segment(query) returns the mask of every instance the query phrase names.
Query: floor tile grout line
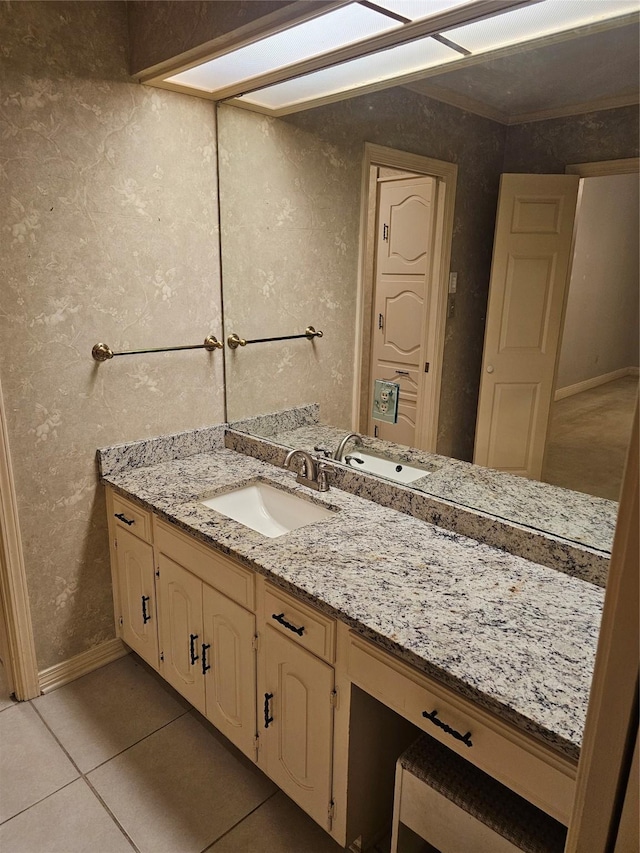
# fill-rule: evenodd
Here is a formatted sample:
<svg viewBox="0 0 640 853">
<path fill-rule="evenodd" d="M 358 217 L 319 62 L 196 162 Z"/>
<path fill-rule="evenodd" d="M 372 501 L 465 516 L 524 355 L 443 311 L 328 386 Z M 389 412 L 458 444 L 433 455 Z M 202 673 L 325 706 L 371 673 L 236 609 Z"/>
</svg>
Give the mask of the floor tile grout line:
<svg viewBox="0 0 640 853">
<path fill-rule="evenodd" d="M 118 820 L 115 815 L 91 782 L 86 776 L 82 776 L 84 781 L 112 820 L 120 831 L 131 845 L 135 853 L 140 853 L 140 850 L 128 833 Z"/>
<path fill-rule="evenodd" d="M 81 777 L 79 776 L 62 785 L 61 787 L 53 791 L 34 802 L 2 821 L 0 821 L 0 827 L 8 823 L 15 818 L 27 812 L 32 808 L 41 804 L 51 797 L 78 781 Z"/>
<path fill-rule="evenodd" d="M 43 723 L 80 774 L 84 776 L 96 770 L 115 758 L 122 755 L 131 748 L 143 742 L 144 740 L 180 719 L 191 711 L 187 709 L 175 717 L 159 726 L 155 729 L 112 755 L 108 758 L 86 771 L 82 771 L 75 761 L 56 735 L 52 728 L 34 706 L 34 709 Z M 30 700 L 28 704 L 32 704 Z"/>
<path fill-rule="evenodd" d="M 280 792 L 280 790 L 276 789 L 260 803 L 253 808 L 233 825 L 212 842 L 211 842 L 199 853 L 207 853 L 207 851 L 213 850 L 216 845 L 230 833 L 246 820 L 270 800 Z"/>
</svg>

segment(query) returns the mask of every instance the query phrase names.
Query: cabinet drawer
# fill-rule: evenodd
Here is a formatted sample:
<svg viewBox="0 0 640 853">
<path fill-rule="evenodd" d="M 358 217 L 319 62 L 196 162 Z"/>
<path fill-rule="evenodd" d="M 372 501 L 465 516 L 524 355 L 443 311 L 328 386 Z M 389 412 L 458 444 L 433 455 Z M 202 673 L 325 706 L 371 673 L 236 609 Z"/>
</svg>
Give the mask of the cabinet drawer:
<svg viewBox="0 0 640 853">
<path fill-rule="evenodd" d="M 137 506 L 125 498 L 115 493 L 113 495 L 113 513 L 117 527 L 127 530 L 147 542 L 151 542 L 152 536 L 151 513 Z"/>
<path fill-rule="evenodd" d="M 225 595 L 250 610 L 255 610 L 255 585 L 254 572 L 242 566 L 237 562 L 218 553 L 164 522 L 154 518 L 155 533 L 154 540 L 158 550 Z"/>
<path fill-rule="evenodd" d="M 281 590 L 268 584 L 265 588 L 265 622 L 270 625 L 314 654 L 331 663 L 335 661 L 335 620 L 290 596 Z"/>
<path fill-rule="evenodd" d="M 576 767 L 573 763 L 425 676 L 378 647 L 355 635 L 350 635 L 348 669 L 352 681 L 436 739 L 563 823 L 568 825 L 574 795 Z"/>
</svg>

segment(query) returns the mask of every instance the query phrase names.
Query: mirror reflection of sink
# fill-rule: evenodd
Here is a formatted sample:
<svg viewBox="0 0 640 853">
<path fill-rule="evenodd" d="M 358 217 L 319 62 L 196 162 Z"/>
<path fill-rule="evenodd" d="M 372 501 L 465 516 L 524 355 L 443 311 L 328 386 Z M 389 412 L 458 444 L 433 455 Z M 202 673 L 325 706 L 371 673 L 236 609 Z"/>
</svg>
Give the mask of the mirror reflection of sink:
<svg viewBox="0 0 640 853">
<path fill-rule="evenodd" d="M 351 467 L 359 471 L 387 478 L 399 483 L 409 483 L 427 476 L 432 472 L 426 469 L 417 467 L 410 464 L 388 459 L 368 453 L 364 450 L 358 449 L 344 456 L 344 461 Z"/>
<path fill-rule="evenodd" d="M 263 482 L 254 482 L 200 502 L 204 505 L 270 538 L 274 538 L 318 521 L 333 517 L 334 510 L 307 500 L 290 492 L 281 490 Z"/>
</svg>

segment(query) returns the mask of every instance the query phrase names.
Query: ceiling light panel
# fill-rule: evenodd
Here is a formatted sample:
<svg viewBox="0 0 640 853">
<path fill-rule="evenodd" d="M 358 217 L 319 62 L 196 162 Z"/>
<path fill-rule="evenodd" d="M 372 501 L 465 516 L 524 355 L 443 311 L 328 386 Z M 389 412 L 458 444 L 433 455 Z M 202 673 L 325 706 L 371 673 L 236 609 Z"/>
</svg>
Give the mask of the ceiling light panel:
<svg viewBox="0 0 640 853">
<path fill-rule="evenodd" d="M 410 74 L 459 59 L 460 54 L 430 37 L 424 38 L 359 58 L 249 93 L 238 99 L 243 102 L 274 110 L 284 109 L 299 103 L 331 96 L 346 91 L 386 81 L 396 77 Z"/>
<path fill-rule="evenodd" d="M 352 3 L 312 19 L 213 59 L 203 64 L 166 78 L 166 81 L 212 93 L 253 78 L 358 42 L 369 37 L 401 27 L 401 23 L 358 3 Z"/>
<path fill-rule="evenodd" d="M 474 54 L 482 53 L 492 50 L 604 21 L 630 13 L 638 11 L 638 0 L 544 0 L 529 6 L 516 9 L 479 21 L 442 31 L 445 36 Z"/>
<path fill-rule="evenodd" d="M 377 5 L 402 16 L 412 21 L 421 20 L 456 8 L 465 7 L 471 7 L 477 4 L 479 0 L 373 0 Z"/>
</svg>

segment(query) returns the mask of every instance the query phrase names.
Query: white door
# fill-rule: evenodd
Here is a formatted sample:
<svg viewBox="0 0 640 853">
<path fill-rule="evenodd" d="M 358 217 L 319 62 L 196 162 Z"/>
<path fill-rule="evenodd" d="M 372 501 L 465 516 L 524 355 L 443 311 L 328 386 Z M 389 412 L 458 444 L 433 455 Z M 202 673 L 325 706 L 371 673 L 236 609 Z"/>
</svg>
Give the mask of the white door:
<svg viewBox="0 0 640 853">
<path fill-rule="evenodd" d="M 536 479 L 540 479 L 571 262 L 572 244 L 579 178 L 573 175 L 541 175 L 507 174 L 502 176 L 497 214 L 476 431 L 474 463 Z"/>
<path fill-rule="evenodd" d="M 383 439 L 411 446 L 420 446 L 418 417 L 425 380 L 425 361 L 427 314 L 429 304 L 435 228 L 436 178 L 421 176 L 380 182 L 378 188 L 377 241 L 372 339 L 372 364 L 369 384 L 372 395 L 374 379 L 396 382 L 400 385 L 398 422 L 394 424 L 373 420 L 370 407 L 368 432 Z"/>
</svg>

